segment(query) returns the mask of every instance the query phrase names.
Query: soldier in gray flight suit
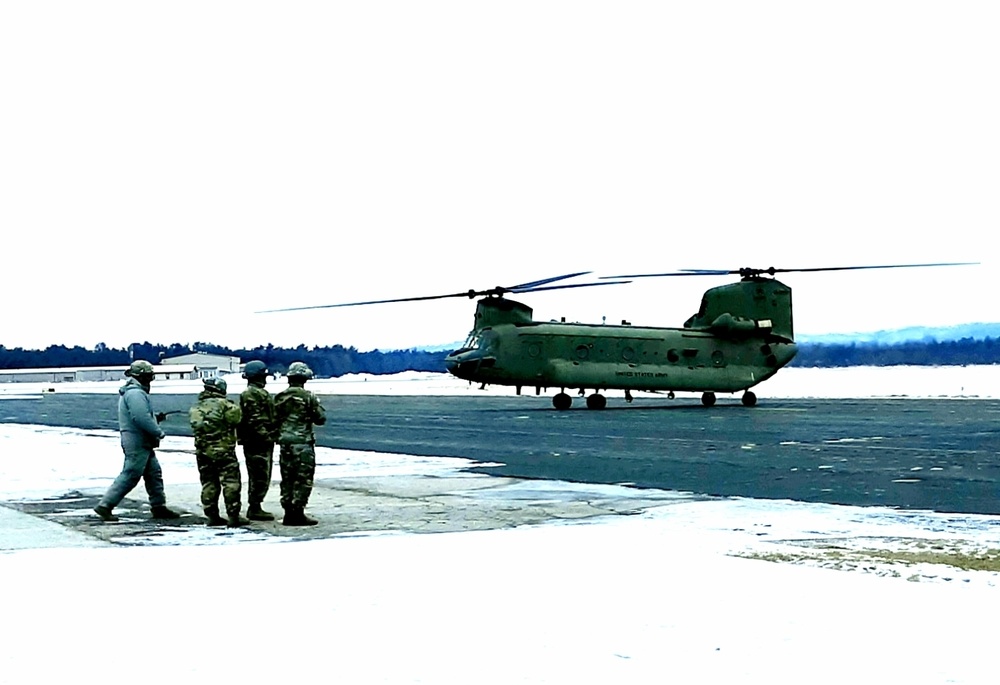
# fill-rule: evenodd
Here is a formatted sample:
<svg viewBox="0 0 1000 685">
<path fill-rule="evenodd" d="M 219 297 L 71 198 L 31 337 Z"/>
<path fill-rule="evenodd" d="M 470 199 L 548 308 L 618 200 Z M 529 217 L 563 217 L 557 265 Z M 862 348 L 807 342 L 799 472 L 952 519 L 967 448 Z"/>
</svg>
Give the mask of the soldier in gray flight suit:
<svg viewBox="0 0 1000 685">
<path fill-rule="evenodd" d="M 104 521 L 117 521 L 118 517 L 113 514 L 113 510 L 136 485 L 142 478 L 148 496 L 153 519 L 176 519 L 181 515 L 167 507 L 161 468 L 154 450 L 165 436 L 153 412 L 149 396 L 150 386 L 155 374 L 152 364 L 144 360 L 134 360 L 125 374 L 129 378 L 119 390 L 118 415 L 121 445 L 124 455 L 123 469 L 94 509 L 95 513 Z"/>
</svg>

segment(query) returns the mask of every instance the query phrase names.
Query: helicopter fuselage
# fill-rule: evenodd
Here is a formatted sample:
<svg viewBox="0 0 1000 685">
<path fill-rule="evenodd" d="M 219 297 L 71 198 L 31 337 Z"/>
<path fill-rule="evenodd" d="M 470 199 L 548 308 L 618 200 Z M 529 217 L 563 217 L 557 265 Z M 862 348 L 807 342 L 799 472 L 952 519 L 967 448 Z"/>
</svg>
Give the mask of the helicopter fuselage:
<svg viewBox="0 0 1000 685">
<path fill-rule="evenodd" d="M 772 376 L 795 357 L 796 345 L 792 340 L 775 336 L 751 323 L 745 327 L 729 326 L 723 335 L 706 329 L 673 328 L 578 324 L 555 322 L 522 322 L 493 325 L 474 332 L 468 345 L 447 355 L 446 366 L 453 375 L 474 382 L 511 386 L 605 390 L 732 392 L 748 389 Z"/>
</svg>

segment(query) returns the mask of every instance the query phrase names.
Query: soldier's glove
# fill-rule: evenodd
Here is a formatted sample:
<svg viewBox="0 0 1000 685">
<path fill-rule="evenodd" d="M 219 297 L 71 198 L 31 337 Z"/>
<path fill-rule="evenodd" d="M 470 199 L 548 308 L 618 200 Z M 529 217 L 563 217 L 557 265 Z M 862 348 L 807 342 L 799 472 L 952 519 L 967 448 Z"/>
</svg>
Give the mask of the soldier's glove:
<svg viewBox="0 0 1000 685">
<path fill-rule="evenodd" d="M 155 417 L 157 422 L 159 423 L 163 421 L 167 418 L 168 414 L 165 412 L 160 412 L 155 415 Z"/>
</svg>

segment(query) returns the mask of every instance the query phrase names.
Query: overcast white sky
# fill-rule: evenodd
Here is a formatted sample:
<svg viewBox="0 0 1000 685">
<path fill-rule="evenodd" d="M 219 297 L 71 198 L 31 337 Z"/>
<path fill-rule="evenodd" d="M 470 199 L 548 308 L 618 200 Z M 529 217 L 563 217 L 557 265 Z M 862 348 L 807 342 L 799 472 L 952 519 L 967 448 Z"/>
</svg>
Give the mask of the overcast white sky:
<svg viewBox="0 0 1000 685">
<path fill-rule="evenodd" d="M 0 7 L 0 215 L 4 227 L 0 343 L 8 347 L 205 341 L 232 346 L 344 344 L 364 349 L 447 343 L 465 338 L 475 309 L 467 300 L 261 315 L 256 310 L 453 292 L 518 283 L 584 269 L 603 275 L 693 268 L 800 267 L 979 260 L 977 267 L 790 275 L 798 333 L 846 332 L 1000 320 L 995 304 L 1000 142 L 1000 9 L 993 3 L 862 2 L 818 3 L 532 2 L 341 2 L 5 3 Z M 725 279 L 681 278 L 527 296 L 537 318 L 679 326 L 697 307 L 703 290 Z"/>
</svg>

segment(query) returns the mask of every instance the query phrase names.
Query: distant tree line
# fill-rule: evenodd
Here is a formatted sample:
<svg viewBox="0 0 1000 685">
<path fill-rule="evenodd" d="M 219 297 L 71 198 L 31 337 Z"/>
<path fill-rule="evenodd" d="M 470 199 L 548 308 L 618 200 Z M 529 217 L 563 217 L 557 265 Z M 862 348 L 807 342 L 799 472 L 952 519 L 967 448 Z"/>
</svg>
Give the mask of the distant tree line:
<svg viewBox="0 0 1000 685">
<path fill-rule="evenodd" d="M 1000 338 L 973 339 L 966 338 L 959 340 L 938 342 L 930 340 L 890 344 L 874 343 L 826 344 L 799 344 L 799 351 L 790 366 L 811 367 L 888 366 L 908 365 L 921 366 L 951 366 L 993 364 L 1000 363 Z"/>
<path fill-rule="evenodd" d="M 101 342 L 92 349 L 54 345 L 42 350 L 0 347 L 0 369 L 128 365 L 134 359 L 144 359 L 156 363 L 163 358 L 201 352 L 239 357 L 243 363 L 253 359 L 262 360 L 274 372 L 283 373 L 292 361 L 304 361 L 321 377 L 338 377 L 350 373 L 391 374 L 409 370 L 435 372 L 445 372 L 445 351 L 432 352 L 414 349 L 406 350 L 360 352 L 356 349 L 341 346 L 280 348 L 269 344 L 251 349 L 234 349 L 206 343 L 160 345 L 144 342 L 131 344 L 128 348 L 110 348 Z M 791 365 L 804 367 L 890 366 L 901 365 L 968 365 L 1000 363 L 1000 338 L 966 339 L 951 341 L 916 341 L 889 345 L 880 343 L 826 344 L 799 344 L 799 351 Z"/>
<path fill-rule="evenodd" d="M 160 359 L 201 352 L 238 357 L 243 363 L 255 359 L 263 361 L 272 372 L 284 373 L 293 361 L 303 361 L 320 377 L 338 377 L 350 373 L 392 374 L 407 370 L 445 372 L 444 358 L 448 352 L 431 352 L 413 349 L 405 350 L 360 352 L 353 347 L 347 348 L 342 346 L 281 348 L 270 345 L 247 349 L 233 349 L 208 343 L 162 345 L 145 342 L 133 344 L 126 348 L 112 348 L 100 343 L 92 349 L 54 345 L 42 350 L 30 350 L 0 346 L 0 368 L 7 369 L 129 365 L 133 359 L 143 359 L 157 364 Z"/>
</svg>

